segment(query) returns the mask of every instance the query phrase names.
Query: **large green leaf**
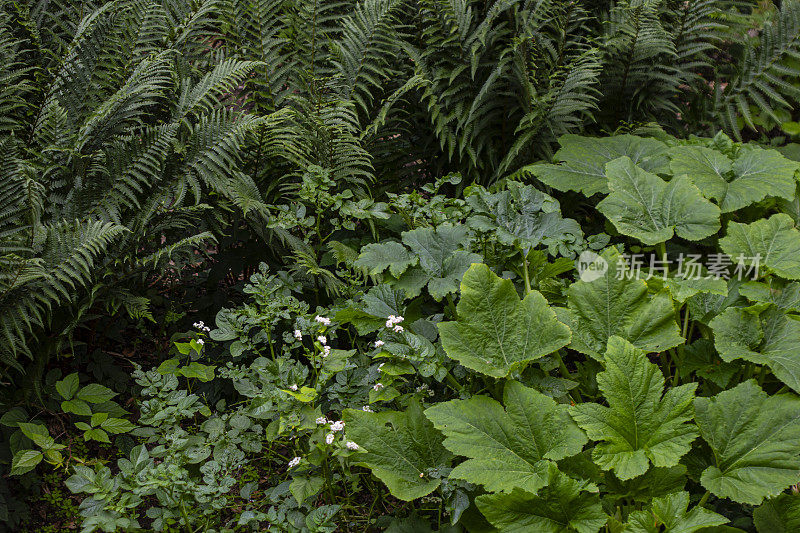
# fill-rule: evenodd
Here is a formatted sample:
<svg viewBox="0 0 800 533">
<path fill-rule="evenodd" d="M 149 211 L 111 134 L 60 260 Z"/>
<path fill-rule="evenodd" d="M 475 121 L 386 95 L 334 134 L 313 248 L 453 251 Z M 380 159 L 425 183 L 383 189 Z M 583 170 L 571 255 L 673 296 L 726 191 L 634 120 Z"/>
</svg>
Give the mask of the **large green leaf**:
<svg viewBox="0 0 800 533">
<path fill-rule="evenodd" d="M 427 495 L 442 483 L 435 471 L 448 467 L 452 456 L 442 445 L 442 436 L 425 417 L 419 402 L 412 402 L 406 411 L 373 413 L 349 409 L 344 411 L 347 438 L 359 445 L 363 452 L 352 458 L 357 464 L 370 468 L 375 475 L 385 483 L 394 497 L 408 501 Z"/>
<path fill-rule="evenodd" d="M 767 219 L 761 219 L 749 224 L 730 222 L 727 228 L 727 235 L 718 242 L 722 251 L 729 255 L 735 263 L 741 262 L 746 265 L 752 265 L 756 262 L 782 277 L 789 279 L 800 279 L 800 232 L 794 228 L 794 223 L 791 217 L 785 214 L 776 214 Z"/>
<path fill-rule="evenodd" d="M 469 226 L 482 231 L 491 231 L 500 242 L 509 245 L 517 245 L 525 249 L 532 249 L 540 244 L 551 245 L 566 241 L 570 242 L 583 236 L 580 226 L 575 220 L 562 218 L 559 201 L 529 185 L 518 182 L 510 180 L 506 182 L 507 189 L 492 194 L 482 187 L 474 186 L 466 200 L 473 209 L 473 214 L 468 220 Z"/>
<path fill-rule="evenodd" d="M 794 494 L 782 494 L 777 497 L 766 501 L 753 512 L 753 520 L 757 530 L 760 533 L 795 533 L 800 530 L 800 498 Z"/>
<path fill-rule="evenodd" d="M 666 164 L 665 155 L 668 146 L 658 140 L 627 135 L 614 136 L 602 138 L 594 138 L 568 134 L 559 138 L 561 148 L 555 153 L 555 159 L 563 163 L 559 165 L 533 165 L 525 168 L 544 183 L 561 191 L 574 190 L 589 196 L 599 193 L 609 193 L 606 177 L 606 163 L 623 156 L 627 156 L 636 164 L 648 171 L 654 171 Z"/>
<path fill-rule="evenodd" d="M 362 248 L 359 256 L 353 264 L 358 268 L 362 268 L 372 275 L 378 274 L 388 269 L 393 277 L 398 277 L 404 273 L 408 267 L 416 264 L 418 259 L 414 256 L 400 243 L 392 241 L 373 243 L 367 245 Z"/>
<path fill-rule="evenodd" d="M 566 405 L 558 404 L 552 399 L 515 381 L 507 381 L 504 392 L 505 411 L 500 403 L 486 396 L 475 396 L 467 400 L 455 400 L 434 405 L 424 413 L 445 436 L 444 445 L 449 451 L 469 458 L 454 468 L 449 477 L 483 485 L 488 491 L 511 491 L 517 487 L 534 494 L 549 481 L 549 468 L 553 462 L 580 452 L 587 438 L 569 417 Z"/>
<path fill-rule="evenodd" d="M 667 241 L 675 234 L 688 240 L 700 240 L 718 232 L 720 209 L 704 198 L 697 187 L 685 176 L 676 177 L 668 182 L 636 166 L 629 157 L 621 157 L 606 164 L 606 172 L 611 193 L 596 208 L 607 217 L 621 233 L 634 237 L 646 244 L 652 245 Z"/>
<path fill-rule="evenodd" d="M 534 290 L 521 301 L 512 282 L 498 277 L 484 264 L 473 264 L 463 277 L 460 300 L 457 307 L 458 322 L 443 322 L 438 325 L 444 349 L 449 357 L 459 361 L 464 366 L 493 377 L 505 377 L 513 370 L 522 368 L 527 362 L 540 358 L 570 343 L 570 328 L 557 320 L 554 312 L 540 293 Z"/>
<path fill-rule="evenodd" d="M 751 147 L 743 147 L 734 162 L 726 155 L 710 148 L 698 146 L 679 146 L 670 150 L 671 161 L 670 168 L 675 176 L 686 175 L 694 182 L 706 197 L 717 200 L 722 212 L 725 213 L 737 210 L 770 196 L 791 200 L 794 196 L 796 181 L 794 175 L 799 164 L 784 157 L 777 151 Z"/>
<path fill-rule="evenodd" d="M 665 380 L 658 366 L 650 363 L 645 353 L 620 337 L 611 337 L 605 359 L 606 369 L 597 375 L 597 383 L 609 406 L 592 403 L 579 404 L 570 408 L 570 414 L 591 439 L 601 441 L 593 450 L 593 459 L 604 470 L 613 470 L 616 476 L 624 481 L 644 474 L 651 463 L 658 467 L 676 466 L 681 457 L 689 451 L 691 442 L 697 437 L 696 427 L 686 422 L 691 422 L 695 383 L 683 385 L 664 391 Z"/>
<path fill-rule="evenodd" d="M 568 288 L 568 310 L 559 310 L 559 317 L 572 329 L 572 348 L 601 360 L 609 338 L 616 335 L 626 339 L 642 350 L 649 352 L 659 352 L 683 343 L 675 317 L 672 300 L 667 290 L 649 295 L 646 281 L 639 279 L 628 279 L 629 271 L 622 255 L 615 248 L 608 248 L 600 256 L 607 269 L 603 275 L 591 281 L 577 281 Z"/>
<path fill-rule="evenodd" d="M 628 523 L 624 531 L 632 533 L 693 533 L 707 527 L 725 524 L 728 520 L 723 516 L 699 506 L 688 512 L 689 500 L 689 492 L 681 491 L 658 498 L 654 498 L 646 510 L 635 511 L 631 512 Z"/>
<path fill-rule="evenodd" d="M 470 265 L 481 261 L 481 257 L 477 254 L 461 249 L 469 244 L 470 238 L 467 227 L 444 224 L 436 228 L 422 228 L 402 233 L 402 241 L 409 249 L 412 256 L 418 259 L 419 265 L 408 269 L 398 280 L 397 287 L 405 290 L 409 298 L 418 295 L 422 287 L 426 286 L 432 297 L 438 301 L 447 295 L 457 291 L 459 282 Z"/>
<path fill-rule="evenodd" d="M 800 321 L 772 305 L 758 304 L 749 308 L 729 308 L 710 322 L 714 334 L 715 346 L 721 358 L 727 362 L 740 358 L 759 364 L 766 364 L 779 379 L 794 390 L 800 393 Z"/>
<path fill-rule="evenodd" d="M 586 492 L 587 482 L 577 481 L 559 472 L 556 468 L 551 466 L 549 470 L 549 482 L 536 496 L 518 489 L 510 493 L 501 493 L 481 495 L 476 498 L 477 506 L 491 524 L 504 533 L 565 533 L 569 532 L 596 533 L 607 522 L 607 516 L 603 511 L 598 495 Z"/>
<path fill-rule="evenodd" d="M 737 502 L 758 505 L 765 498 L 778 495 L 787 487 L 800 481 L 800 399 L 793 394 L 767 395 L 752 379 L 710 398 L 695 398 L 695 419 L 704 440 L 710 445 L 714 455 L 714 464 L 703 471 L 700 481 L 704 487 L 720 498 L 729 498 Z"/>
<path fill-rule="evenodd" d="M 800 312 L 800 282 L 795 282 L 787 283 L 774 277 L 769 283 L 750 281 L 743 283 L 739 288 L 739 293 L 754 302 L 772 303 L 782 310 L 789 312 Z"/>
</svg>

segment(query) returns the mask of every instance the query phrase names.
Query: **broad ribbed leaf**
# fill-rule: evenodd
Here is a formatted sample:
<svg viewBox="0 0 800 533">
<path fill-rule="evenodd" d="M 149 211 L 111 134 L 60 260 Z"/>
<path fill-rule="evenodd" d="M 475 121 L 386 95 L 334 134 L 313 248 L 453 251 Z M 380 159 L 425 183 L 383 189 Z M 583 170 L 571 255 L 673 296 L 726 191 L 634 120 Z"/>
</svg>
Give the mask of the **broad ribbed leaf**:
<svg viewBox="0 0 800 533">
<path fill-rule="evenodd" d="M 667 241 L 675 234 L 688 240 L 699 240 L 716 233 L 720 228 L 720 209 L 704 198 L 697 187 L 685 176 L 678 176 L 668 182 L 636 166 L 630 158 L 622 157 L 607 163 L 606 171 L 610 193 L 596 208 L 607 217 L 621 233 L 638 239 L 649 246 Z"/>
<path fill-rule="evenodd" d="M 444 349 L 449 357 L 458 361 L 464 366 L 493 377 L 506 377 L 512 370 L 522 368 L 528 362 L 550 354 L 569 343 L 570 332 L 567 326 L 557 320 L 554 312 L 539 292 L 533 291 L 521 301 L 512 282 L 498 277 L 486 265 L 474 263 L 466 273 L 461 284 L 461 296 L 457 308 L 458 322 L 443 322 L 438 325 Z"/>
<path fill-rule="evenodd" d="M 442 436 L 425 417 L 422 409 L 418 402 L 413 402 L 405 412 L 389 412 L 373 413 L 349 409 L 344 411 L 347 438 L 357 444 L 365 452 L 353 457 L 357 464 L 370 468 L 375 475 L 385 483 L 394 497 L 408 501 L 427 495 L 441 485 L 441 478 L 432 476 L 436 470 L 448 467 L 452 456 L 442 445 Z"/>
<path fill-rule="evenodd" d="M 606 370 L 597 375 L 598 388 L 603 393 L 608 406 L 592 403 L 579 404 L 570 408 L 570 414 L 591 439 L 601 441 L 593 450 L 593 460 L 604 470 L 612 470 L 622 481 L 644 474 L 651 463 L 658 467 L 676 466 L 680 458 L 689 451 L 691 442 L 696 438 L 697 432 L 693 425 L 686 423 L 691 421 L 695 383 L 683 385 L 664 391 L 664 378 L 658 366 L 650 363 L 645 353 L 620 337 L 611 337 L 605 357 Z"/>
<path fill-rule="evenodd" d="M 689 501 L 689 493 L 682 491 L 653 499 L 651 503 L 646 510 L 636 511 L 631 512 L 628 523 L 624 531 L 632 533 L 693 533 L 707 527 L 722 525 L 729 521 L 725 517 L 699 506 L 694 507 L 691 511 L 688 511 Z"/>
<path fill-rule="evenodd" d="M 714 465 L 706 468 L 701 477 L 701 482 L 704 487 L 720 498 L 729 498 L 737 502 L 758 505 L 765 498 L 778 495 L 787 487 L 800 481 L 800 398 L 792 394 L 768 396 L 752 379 L 713 397 L 695 399 L 695 419 L 703 438 L 710 446 L 714 454 Z"/>
<path fill-rule="evenodd" d="M 753 512 L 753 520 L 757 530 L 760 533 L 795 533 L 800 530 L 800 499 L 794 494 L 782 494 L 777 497 L 766 501 Z"/>
<path fill-rule="evenodd" d="M 559 201 L 529 185 L 524 185 L 519 182 L 509 180 L 506 185 L 508 189 L 494 193 L 490 193 L 482 187 L 478 186 L 473 187 L 473 192 L 465 199 L 472 208 L 474 213 L 468 220 L 470 227 L 483 231 L 491 231 L 500 242 L 509 245 L 517 245 L 525 249 L 531 249 L 543 243 L 549 244 L 573 240 L 577 237 L 582 237 L 583 233 L 579 225 L 575 220 L 562 218 Z"/>
<path fill-rule="evenodd" d="M 586 493 L 587 483 L 575 480 L 561 473 L 554 467 L 550 467 L 548 484 L 536 496 L 518 489 L 510 493 L 501 493 L 481 495 L 476 498 L 477 506 L 491 524 L 504 533 L 564 533 L 568 532 L 595 533 L 607 522 L 607 516 L 603 511 L 598 494 Z"/>
<path fill-rule="evenodd" d="M 795 391 L 800 393 L 800 321 L 771 305 L 764 310 L 764 304 L 758 304 L 749 308 L 729 308 L 710 322 L 714 334 L 715 346 L 721 358 L 727 362 L 740 358 L 759 364 L 766 364 L 780 380 Z"/>
<path fill-rule="evenodd" d="M 481 257 L 477 254 L 460 249 L 468 245 L 471 238 L 466 227 L 444 224 L 436 228 L 422 228 L 402 233 L 402 241 L 409 249 L 411 256 L 418 259 L 420 265 L 408 269 L 398 280 L 397 287 L 403 289 L 410 298 L 418 295 L 422 287 L 427 286 L 432 297 L 438 301 L 447 295 L 457 291 L 459 282 L 470 265 L 481 261 Z"/>
<path fill-rule="evenodd" d="M 610 248 L 600 254 L 608 268 L 602 276 L 591 281 L 577 281 L 568 288 L 568 310 L 560 310 L 559 317 L 569 325 L 572 331 L 572 343 L 569 347 L 601 360 L 608 339 L 613 336 L 620 336 L 646 352 L 659 352 L 683 343 L 675 317 L 672 300 L 667 291 L 649 295 L 646 281 L 639 279 L 627 279 L 629 271 L 624 259 L 616 249 Z"/>
<path fill-rule="evenodd" d="M 409 251 L 400 243 L 391 241 L 376 243 L 369 244 L 363 247 L 358 258 L 353 264 L 358 268 L 365 269 L 369 274 L 374 275 L 383 272 L 388 268 L 393 277 L 397 277 L 403 274 L 408 267 L 413 265 L 417 262 L 417 258 L 411 255 Z"/>
<path fill-rule="evenodd" d="M 508 381 L 505 386 L 504 397 L 505 411 L 501 404 L 487 396 L 475 396 L 467 400 L 455 400 L 434 405 L 425 411 L 425 415 L 445 436 L 444 446 L 449 450 L 468 459 L 454 468 L 449 477 L 483 485 L 488 491 L 511 491 L 517 487 L 534 494 L 549 481 L 549 468 L 553 462 L 580 452 L 587 438 L 569 417 L 566 405 L 556 403 L 553 399 L 515 381 Z"/>
<path fill-rule="evenodd" d="M 574 190 L 589 196 L 599 193 L 607 194 L 609 190 L 606 178 L 606 163 L 623 156 L 627 156 L 644 170 L 653 171 L 665 164 L 666 145 L 658 140 L 627 135 L 614 136 L 603 138 L 594 138 L 568 134 L 559 138 L 561 148 L 555 153 L 555 159 L 563 163 L 559 165 L 533 165 L 525 168 L 544 183 L 561 191 Z"/>
<path fill-rule="evenodd" d="M 694 146 L 679 146 L 670 150 L 671 161 L 670 168 L 675 176 L 686 175 L 695 183 L 705 197 L 716 199 L 723 213 L 731 212 L 752 204 L 770 196 L 791 200 L 794 196 L 796 181 L 794 177 L 798 164 L 784 157 L 777 151 L 751 147 L 742 148 L 736 160 L 732 161 L 722 153 L 706 147 Z"/>
<path fill-rule="evenodd" d="M 789 312 L 800 312 L 800 282 L 795 282 L 787 283 L 775 278 L 768 283 L 751 281 L 743 283 L 738 289 L 740 294 L 754 302 L 772 303 L 782 310 Z"/>
<path fill-rule="evenodd" d="M 727 228 L 727 235 L 718 242 L 722 250 L 731 257 L 734 263 L 738 263 L 741 256 L 742 264 L 749 265 L 758 262 L 762 267 L 766 267 L 777 275 L 789 279 L 800 279 L 800 233 L 794 226 L 792 218 L 785 214 L 776 214 L 767 219 L 761 219 L 749 224 L 730 222 Z"/>
</svg>

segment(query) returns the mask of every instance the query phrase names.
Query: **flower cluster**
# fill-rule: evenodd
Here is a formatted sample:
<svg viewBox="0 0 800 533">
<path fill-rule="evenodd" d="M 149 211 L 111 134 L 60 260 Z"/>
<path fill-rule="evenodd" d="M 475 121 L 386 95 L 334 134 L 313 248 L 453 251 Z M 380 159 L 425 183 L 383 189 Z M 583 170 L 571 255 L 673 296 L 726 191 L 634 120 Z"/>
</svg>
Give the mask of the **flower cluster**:
<svg viewBox="0 0 800 533">
<path fill-rule="evenodd" d="M 199 321 L 195 323 L 194 322 L 193 327 L 207 333 L 210 332 L 210 327 L 205 326 L 204 322 L 203 321 Z"/>
<path fill-rule="evenodd" d="M 317 315 L 316 317 L 315 315 L 315 321 L 325 326 L 330 326 L 331 322 L 329 318 Z"/>
<path fill-rule="evenodd" d="M 395 332 L 399 333 L 403 332 L 404 328 L 398 324 L 404 321 L 404 317 L 401 316 L 389 315 L 385 324 L 386 328 L 390 328 Z"/>
<path fill-rule="evenodd" d="M 347 441 L 346 443 L 346 447 L 349 449 L 354 451 L 359 450 L 359 445 L 352 441 Z"/>
<path fill-rule="evenodd" d="M 299 329 L 295 329 L 293 333 L 294 337 L 299 341 L 303 340 L 302 339 L 302 333 Z"/>
<path fill-rule="evenodd" d="M 301 458 L 297 456 L 296 456 L 288 462 L 288 468 L 290 469 L 296 466 L 300 463 Z"/>
<path fill-rule="evenodd" d="M 293 391 L 297 391 L 299 387 L 298 386 L 297 384 L 293 384 L 289 386 L 289 389 Z"/>
<path fill-rule="evenodd" d="M 373 386 L 373 390 L 377 392 L 384 388 L 384 386 L 381 382 L 377 383 Z"/>
<path fill-rule="evenodd" d="M 332 423 L 330 427 L 331 431 L 337 432 L 343 430 L 345 426 L 345 424 L 343 421 L 339 420 Z"/>
<path fill-rule="evenodd" d="M 374 344 L 375 349 L 376 348 L 379 348 L 383 346 L 385 344 L 384 341 L 380 340 L 376 340 Z"/>
</svg>

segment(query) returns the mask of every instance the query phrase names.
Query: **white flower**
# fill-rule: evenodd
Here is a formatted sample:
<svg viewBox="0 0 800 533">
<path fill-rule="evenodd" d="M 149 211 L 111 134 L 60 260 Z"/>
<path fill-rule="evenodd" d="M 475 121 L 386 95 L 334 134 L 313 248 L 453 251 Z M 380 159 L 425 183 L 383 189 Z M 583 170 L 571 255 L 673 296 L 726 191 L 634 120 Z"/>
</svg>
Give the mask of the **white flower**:
<svg viewBox="0 0 800 533">
<path fill-rule="evenodd" d="M 293 333 L 294 337 L 298 340 L 302 340 L 302 333 L 299 329 L 295 329 Z"/>
<path fill-rule="evenodd" d="M 290 469 L 296 466 L 300 463 L 301 458 L 296 456 L 288 462 L 288 468 Z"/>
<path fill-rule="evenodd" d="M 335 437 L 334 433 L 328 433 L 325 438 L 326 444 L 328 444 L 329 445 L 333 443 Z"/>
<path fill-rule="evenodd" d="M 384 363 L 380 363 L 378 367 L 380 371 L 382 368 L 385 364 L 386 363 Z"/>
<path fill-rule="evenodd" d="M 293 391 L 297 391 L 298 390 L 298 386 L 297 384 L 293 384 L 289 386 L 289 389 Z"/>
<path fill-rule="evenodd" d="M 329 346 L 324 346 L 323 353 L 323 358 L 324 358 L 330 355 L 331 349 L 331 347 Z"/>
<path fill-rule="evenodd" d="M 404 331 L 404 329 L 402 326 L 396 325 L 393 329 L 394 332 L 400 333 Z"/>
<path fill-rule="evenodd" d="M 377 383 L 373 386 L 373 390 L 377 392 L 384 388 L 384 385 L 381 383 Z"/>
<path fill-rule="evenodd" d="M 331 320 L 328 318 L 317 315 L 316 317 L 315 315 L 315 321 L 319 322 L 325 326 L 329 326 L 331 324 Z"/>
<path fill-rule="evenodd" d="M 347 448 L 354 451 L 359 450 L 359 445 L 352 441 L 347 441 L 346 444 Z"/>
<path fill-rule="evenodd" d="M 205 326 L 204 328 L 203 326 L 203 330 L 206 332 L 210 332 L 211 331 L 210 327 Z"/>
<path fill-rule="evenodd" d="M 202 345 L 204 344 L 204 340 L 202 339 L 198 339 L 196 340 L 197 344 Z"/>
<path fill-rule="evenodd" d="M 199 321 L 195 323 L 194 322 L 193 326 L 198 329 L 202 330 L 205 329 L 205 326 L 203 321 Z"/>
<path fill-rule="evenodd" d="M 404 317 L 401 316 L 389 315 L 385 324 L 386 328 L 391 328 L 397 324 L 398 324 L 404 320 Z"/>
<path fill-rule="evenodd" d="M 327 417 L 321 416 L 323 417 L 318 417 L 315 422 L 319 425 L 326 424 L 328 423 L 328 420 L 325 418 Z"/>
<path fill-rule="evenodd" d="M 375 341 L 374 346 L 375 348 L 379 348 L 383 346 L 385 344 L 384 341 L 380 340 L 376 340 L 378 341 Z"/>
<path fill-rule="evenodd" d="M 330 430 L 334 432 L 340 431 L 344 429 L 345 423 L 342 421 L 336 421 L 331 424 Z"/>
<path fill-rule="evenodd" d="M 367 405 L 364 405 L 362 408 L 362 411 L 371 413 L 375 412 Z"/>
<path fill-rule="evenodd" d="M 327 339 L 325 336 L 321 335 L 317 337 L 317 339 L 320 343 L 324 345 L 327 343 Z"/>
</svg>

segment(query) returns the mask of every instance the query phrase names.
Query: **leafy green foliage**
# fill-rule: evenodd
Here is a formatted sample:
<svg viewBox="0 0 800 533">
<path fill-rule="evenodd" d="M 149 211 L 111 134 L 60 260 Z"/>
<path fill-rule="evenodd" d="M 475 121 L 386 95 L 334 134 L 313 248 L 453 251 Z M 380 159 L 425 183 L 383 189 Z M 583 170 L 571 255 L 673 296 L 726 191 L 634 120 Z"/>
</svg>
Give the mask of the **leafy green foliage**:
<svg viewBox="0 0 800 533">
<path fill-rule="evenodd" d="M 470 458 L 454 468 L 450 476 L 483 485 L 487 490 L 497 492 L 511 492 L 517 488 L 535 494 L 550 481 L 550 470 L 556 461 L 580 452 L 587 438 L 570 419 L 565 406 L 556 404 L 552 399 L 515 381 L 507 381 L 503 396 L 505 409 L 493 399 L 483 396 L 474 396 L 467 400 L 457 400 L 441 403 L 426 410 L 425 415 L 445 435 L 444 446 L 452 452 Z"/>
<path fill-rule="evenodd" d="M 520 300 L 512 283 L 508 280 L 502 280 L 485 265 L 475 264 L 467 271 L 462 282 L 461 297 L 457 307 L 459 321 L 439 323 L 439 328 L 443 347 L 449 356 L 469 368 L 494 377 L 505 377 L 513 370 L 519 370 L 527 363 L 551 353 L 567 344 L 570 338 L 570 329 L 557 320 L 556 316 L 540 293 L 533 291 Z"/>
<path fill-rule="evenodd" d="M 701 483 L 715 495 L 754 505 L 758 505 L 765 498 L 777 495 L 789 485 L 796 482 L 800 464 L 800 449 L 797 445 L 797 435 L 800 430 L 797 414 L 798 399 L 794 396 L 786 395 L 770 396 L 763 392 L 754 381 L 750 380 L 710 398 L 697 398 L 695 402 L 696 420 L 702 436 L 708 443 L 714 453 L 714 461 L 702 472 Z"/>
<path fill-rule="evenodd" d="M 698 432 L 688 423 L 692 417 L 691 409 L 696 384 L 687 384 L 664 391 L 664 379 L 657 366 L 649 362 L 643 352 L 620 337 L 610 337 L 604 359 L 605 370 L 597 375 L 598 386 L 609 406 L 590 403 L 572 406 L 570 414 L 591 439 L 603 441 L 593 449 L 593 459 L 603 470 L 613 470 L 618 479 L 625 480 L 642 475 L 648 470 L 650 462 L 657 467 L 669 467 L 677 465 L 680 458 L 688 452 Z"/>
</svg>

